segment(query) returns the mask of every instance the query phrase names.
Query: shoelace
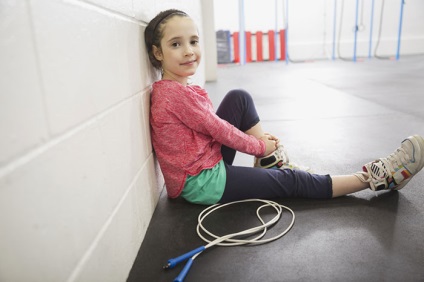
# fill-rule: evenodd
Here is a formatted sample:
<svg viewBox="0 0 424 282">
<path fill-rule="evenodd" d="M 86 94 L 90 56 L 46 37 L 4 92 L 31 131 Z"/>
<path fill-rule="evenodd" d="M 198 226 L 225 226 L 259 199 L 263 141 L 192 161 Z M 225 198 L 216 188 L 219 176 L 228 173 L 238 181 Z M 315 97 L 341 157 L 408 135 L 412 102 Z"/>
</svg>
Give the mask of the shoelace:
<svg viewBox="0 0 424 282">
<path fill-rule="evenodd" d="M 312 173 L 313 172 L 310 167 L 298 165 L 298 164 L 290 162 L 286 151 L 283 145 L 279 145 L 275 152 L 275 154 L 277 158 L 277 160 L 282 160 L 283 162 L 283 166 L 282 164 L 281 168 L 295 169 L 298 169 Z"/>
<path fill-rule="evenodd" d="M 360 171 L 353 174 L 355 176 L 361 181 L 365 183 L 367 182 L 371 182 L 372 180 L 371 175 L 370 177 L 369 173 L 362 171 Z"/>
<path fill-rule="evenodd" d="M 396 166 L 403 165 L 407 164 L 410 159 L 411 159 L 404 149 L 400 147 L 393 153 L 391 154 L 386 158 L 382 158 L 378 160 L 382 162 L 382 165 L 377 164 L 373 164 L 373 165 L 378 166 L 379 169 L 383 170 L 394 171 L 394 164 L 396 164 Z M 375 173 L 373 171 L 369 172 L 365 172 L 361 171 L 353 174 L 363 182 L 370 182 L 372 181 L 372 177 Z"/>
<path fill-rule="evenodd" d="M 286 153 L 285 152 L 284 146 L 283 145 L 279 145 L 275 151 L 275 153 L 277 157 L 278 160 L 283 160 L 284 162 L 284 164 L 289 163 L 289 159 Z M 285 160 L 283 157 L 283 153 L 286 158 Z"/>
<path fill-rule="evenodd" d="M 393 163 L 397 164 L 396 165 L 396 166 L 403 165 L 407 164 L 409 160 L 412 160 L 403 148 L 398 148 L 395 152 L 391 154 L 386 158 L 389 164 L 390 168 L 393 172 Z"/>
<path fill-rule="evenodd" d="M 355 176 L 361 181 L 365 183 L 371 183 L 372 179 L 372 178 L 369 173 L 362 171 L 360 171 L 353 174 Z M 377 198 L 378 196 L 378 195 L 377 191 L 374 191 L 374 194 Z"/>
</svg>

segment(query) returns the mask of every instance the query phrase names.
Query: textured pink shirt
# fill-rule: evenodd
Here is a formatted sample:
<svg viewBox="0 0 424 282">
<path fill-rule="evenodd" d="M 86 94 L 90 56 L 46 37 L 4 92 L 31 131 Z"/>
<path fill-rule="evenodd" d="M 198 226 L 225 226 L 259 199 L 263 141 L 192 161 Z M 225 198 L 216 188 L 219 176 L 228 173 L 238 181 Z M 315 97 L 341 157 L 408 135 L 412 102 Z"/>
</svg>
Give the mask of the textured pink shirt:
<svg viewBox="0 0 424 282">
<path fill-rule="evenodd" d="M 184 186 L 187 175 L 198 175 L 202 170 L 214 167 L 222 158 L 220 149 L 222 144 L 241 152 L 257 156 L 263 156 L 265 152 L 265 142 L 252 136 L 247 135 L 216 115 L 211 102 L 205 90 L 198 86 L 185 86 L 175 81 L 169 80 L 162 80 L 154 83 L 152 92 L 150 118 L 152 141 L 165 181 L 168 197 L 175 198 L 180 195 Z"/>
</svg>

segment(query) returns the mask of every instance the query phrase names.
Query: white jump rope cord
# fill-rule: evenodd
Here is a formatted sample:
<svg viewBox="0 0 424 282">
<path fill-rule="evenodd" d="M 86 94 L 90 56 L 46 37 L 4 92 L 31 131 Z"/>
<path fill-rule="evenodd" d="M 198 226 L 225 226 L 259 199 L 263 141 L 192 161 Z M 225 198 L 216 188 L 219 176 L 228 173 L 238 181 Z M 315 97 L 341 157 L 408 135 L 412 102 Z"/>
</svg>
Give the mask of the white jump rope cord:
<svg viewBox="0 0 424 282">
<path fill-rule="evenodd" d="M 248 200 L 243 200 L 231 202 L 224 204 L 219 204 L 213 205 L 203 210 L 198 217 L 198 224 L 196 229 L 199 237 L 208 244 L 176 258 L 168 260 L 168 264 L 163 268 L 173 268 L 177 264 L 188 259 L 188 261 L 186 265 L 174 282 L 182 282 L 187 274 L 195 258 L 199 255 L 206 249 L 216 245 L 221 246 L 254 245 L 258 245 L 270 242 L 278 239 L 285 235 L 294 225 L 295 217 L 294 211 L 287 207 L 288 206 L 281 205 L 273 201 L 260 199 L 246 199 Z M 230 234 L 223 236 L 218 236 L 207 230 L 202 223 L 209 215 L 219 209 L 227 206 L 246 202 L 260 202 L 265 203 L 256 209 L 256 215 L 262 224 L 239 232 Z M 278 222 L 282 215 L 283 208 L 287 210 L 292 214 L 292 219 L 290 224 L 284 231 L 277 235 L 267 239 L 262 239 L 265 235 L 269 227 Z M 276 215 L 272 219 L 267 222 L 266 223 L 260 215 L 260 210 L 266 207 L 271 207 L 276 211 Z M 259 235 L 251 239 L 233 239 L 233 237 L 258 233 L 258 232 L 262 231 Z M 207 239 L 202 233 L 203 232 L 216 239 L 212 240 Z"/>
</svg>

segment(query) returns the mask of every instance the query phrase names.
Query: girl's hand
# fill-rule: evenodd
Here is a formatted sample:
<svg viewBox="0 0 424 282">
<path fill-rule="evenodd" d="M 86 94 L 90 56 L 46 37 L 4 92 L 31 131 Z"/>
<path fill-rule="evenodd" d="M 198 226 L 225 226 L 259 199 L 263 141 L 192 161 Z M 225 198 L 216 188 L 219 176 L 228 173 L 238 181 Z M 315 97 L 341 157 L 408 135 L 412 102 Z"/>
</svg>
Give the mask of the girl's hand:
<svg viewBox="0 0 424 282">
<path fill-rule="evenodd" d="M 268 155 L 275 151 L 278 145 L 277 141 L 274 139 L 270 138 L 270 136 L 268 135 L 264 135 L 259 138 L 260 139 L 264 141 L 266 146 L 266 150 L 264 156 Z"/>
<path fill-rule="evenodd" d="M 265 133 L 265 136 L 268 136 L 269 139 L 272 140 L 276 141 L 276 147 L 280 146 L 279 145 L 280 139 L 275 136 L 269 133 Z"/>
</svg>

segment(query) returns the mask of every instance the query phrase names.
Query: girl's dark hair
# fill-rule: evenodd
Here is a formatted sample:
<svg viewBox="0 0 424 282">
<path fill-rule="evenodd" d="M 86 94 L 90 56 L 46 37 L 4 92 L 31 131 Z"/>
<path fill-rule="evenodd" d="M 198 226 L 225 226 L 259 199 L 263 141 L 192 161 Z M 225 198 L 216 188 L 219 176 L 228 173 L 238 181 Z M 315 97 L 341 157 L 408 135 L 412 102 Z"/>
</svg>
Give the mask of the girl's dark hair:
<svg viewBox="0 0 424 282">
<path fill-rule="evenodd" d="M 170 9 L 161 12 L 152 19 L 147 26 L 144 33 L 144 37 L 147 50 L 150 62 L 155 68 L 160 69 L 161 67 L 161 62 L 156 59 L 153 53 L 153 45 L 160 48 L 160 42 L 163 36 L 163 27 L 170 18 L 176 15 L 185 17 L 189 17 L 185 12 L 178 10 L 174 9 Z"/>
</svg>

